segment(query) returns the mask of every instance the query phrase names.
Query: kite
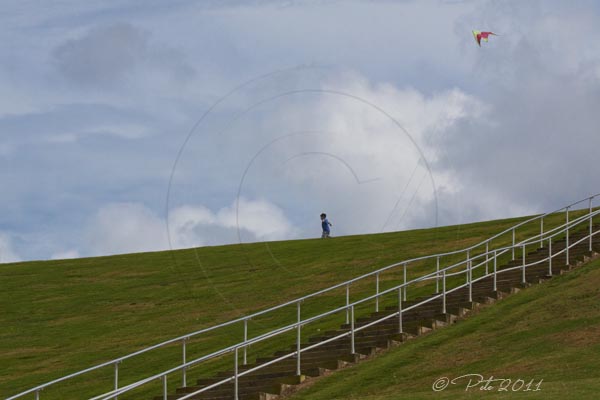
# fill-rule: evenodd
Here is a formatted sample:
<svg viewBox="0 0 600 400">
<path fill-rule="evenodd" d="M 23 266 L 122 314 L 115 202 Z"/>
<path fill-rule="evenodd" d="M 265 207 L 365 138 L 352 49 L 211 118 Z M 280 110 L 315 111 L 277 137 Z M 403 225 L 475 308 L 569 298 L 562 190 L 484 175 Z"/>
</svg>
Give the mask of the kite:
<svg viewBox="0 0 600 400">
<path fill-rule="evenodd" d="M 489 35 L 493 35 L 497 36 L 495 33 L 491 32 L 483 32 L 475 30 L 472 31 L 472 32 L 475 39 L 479 46 L 481 46 L 481 42 L 482 38 L 485 42 L 488 42 L 488 39 Z"/>
</svg>

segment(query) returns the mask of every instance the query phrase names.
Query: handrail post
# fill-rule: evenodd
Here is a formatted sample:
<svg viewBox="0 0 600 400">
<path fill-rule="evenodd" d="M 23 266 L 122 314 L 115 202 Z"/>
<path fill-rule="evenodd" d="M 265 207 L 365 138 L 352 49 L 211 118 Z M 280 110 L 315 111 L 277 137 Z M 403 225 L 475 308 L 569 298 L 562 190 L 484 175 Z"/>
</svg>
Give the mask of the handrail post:
<svg viewBox="0 0 600 400">
<path fill-rule="evenodd" d="M 379 272 L 377 272 L 376 275 L 376 296 L 375 300 L 376 300 L 375 308 L 375 312 L 378 312 L 379 310 Z"/>
<path fill-rule="evenodd" d="M 489 273 L 489 242 L 486 242 L 486 265 L 485 274 L 488 275 Z"/>
<path fill-rule="evenodd" d="M 39 400 L 39 390 L 35 392 L 35 400 Z"/>
<path fill-rule="evenodd" d="M 354 305 L 352 305 L 350 311 L 351 309 L 351 354 L 355 354 L 355 329 L 354 310 Z"/>
<path fill-rule="evenodd" d="M 567 226 L 566 235 L 566 265 L 569 265 L 569 207 L 567 207 L 566 210 L 566 228 Z"/>
<path fill-rule="evenodd" d="M 118 389 L 118 379 L 119 371 L 118 367 L 119 363 L 117 360 L 114 365 L 114 390 L 117 391 Z M 112 398 L 116 400 L 118 399 L 118 396 L 116 396 Z"/>
<path fill-rule="evenodd" d="M 540 222 L 540 247 L 542 248 L 544 247 L 543 240 L 544 225 L 543 224 L 543 217 L 541 217 Z"/>
<path fill-rule="evenodd" d="M 346 287 L 346 324 L 350 323 L 349 322 L 349 307 L 348 307 L 350 303 L 350 291 L 349 284 L 347 284 Z"/>
<path fill-rule="evenodd" d="M 402 310 L 402 287 L 399 288 L 398 297 L 398 306 L 399 320 L 399 324 L 398 326 L 400 335 L 403 332 Z"/>
<path fill-rule="evenodd" d="M 163 386 L 163 400 L 168 400 L 168 395 L 167 380 L 167 376 L 166 374 L 162 376 Z"/>
<path fill-rule="evenodd" d="M 472 302 L 472 262 L 469 258 L 467 261 L 467 278 L 469 285 L 469 302 Z"/>
<path fill-rule="evenodd" d="M 497 290 L 497 252 L 498 251 L 494 250 L 494 258 L 493 269 L 494 273 L 493 274 L 493 289 L 495 293 Z"/>
<path fill-rule="evenodd" d="M 248 318 L 244 319 L 244 343 L 246 343 L 248 339 Z M 247 363 L 247 345 L 245 345 L 243 349 L 243 365 L 246 365 Z"/>
<path fill-rule="evenodd" d="M 300 301 L 298 302 L 297 303 L 297 339 L 296 344 L 297 352 L 296 373 L 297 377 L 301 375 L 301 305 Z"/>
<path fill-rule="evenodd" d="M 403 266 L 404 286 L 403 295 L 403 300 L 406 301 L 407 297 L 407 285 L 406 287 L 407 279 L 407 263 L 404 263 Z"/>
<path fill-rule="evenodd" d="M 187 378 L 186 373 L 187 367 L 185 366 L 186 362 L 186 343 L 188 339 L 187 337 L 182 339 L 182 357 L 184 368 L 183 366 L 182 373 L 182 386 L 185 387 L 187 386 Z"/>
<path fill-rule="evenodd" d="M 552 237 L 550 237 L 548 247 L 549 245 L 549 276 L 551 276 L 553 275 L 552 268 Z"/>
<path fill-rule="evenodd" d="M 238 375 L 239 371 L 238 362 L 238 347 L 236 347 L 234 353 L 234 399 L 237 400 L 239 399 L 238 395 L 239 391 L 239 380 Z M 167 400 L 166 397 L 165 400 Z"/>
<path fill-rule="evenodd" d="M 466 264 L 467 270 L 466 279 L 466 283 L 470 282 L 469 281 L 469 276 L 468 271 L 469 267 L 470 255 L 470 250 L 467 250 L 467 255 Z"/>
<path fill-rule="evenodd" d="M 439 293 L 439 283 L 440 279 L 439 274 L 440 261 L 440 257 L 438 255 L 436 262 L 436 293 Z"/>
<path fill-rule="evenodd" d="M 526 282 L 526 266 L 525 268 L 526 262 L 526 246 L 527 245 L 523 244 L 522 249 L 522 283 L 525 284 Z"/>
<path fill-rule="evenodd" d="M 442 300 L 443 298 L 442 305 L 442 313 L 445 314 L 446 314 L 446 271 L 445 268 L 442 272 L 442 289 L 443 295 Z"/>
<path fill-rule="evenodd" d="M 593 219 L 592 214 L 592 201 L 593 197 L 590 197 L 589 202 L 589 216 L 590 214 L 589 221 L 589 251 L 592 252 L 592 240 L 593 236 L 592 235 L 593 230 L 592 227 L 593 224 L 592 219 Z"/>
<path fill-rule="evenodd" d="M 515 258 L 515 228 L 513 228 L 512 231 L 512 260 L 516 259 Z"/>
</svg>

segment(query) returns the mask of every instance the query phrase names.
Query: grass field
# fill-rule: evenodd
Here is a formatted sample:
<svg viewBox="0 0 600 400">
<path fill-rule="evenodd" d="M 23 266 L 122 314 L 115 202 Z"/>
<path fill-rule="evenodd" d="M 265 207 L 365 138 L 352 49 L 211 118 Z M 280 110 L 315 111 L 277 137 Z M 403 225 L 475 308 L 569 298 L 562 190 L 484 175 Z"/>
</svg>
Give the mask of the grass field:
<svg viewBox="0 0 600 400">
<path fill-rule="evenodd" d="M 477 314 L 452 326 L 435 331 L 424 337 L 406 343 L 378 357 L 319 380 L 311 387 L 293 396 L 294 400 L 314 400 L 359 399 L 363 400 L 432 399 L 501 399 L 512 398 L 535 399 L 600 399 L 600 259 L 577 270 L 526 290 L 481 310 Z M 469 377 L 458 379 L 445 390 L 436 392 L 432 390 L 433 383 L 442 376 L 452 380 L 466 374 L 480 374 L 486 379 L 492 377 L 512 380 L 490 383 L 491 390 L 479 390 L 484 384 L 476 385 L 478 378 L 473 376 L 472 387 L 467 390 Z M 524 391 L 531 380 L 530 391 Z M 509 389 L 503 392 L 500 387 Z"/>
<path fill-rule="evenodd" d="M 278 304 L 404 259 L 458 249 L 478 242 L 520 221 L 516 219 L 384 234 L 341 237 L 328 240 L 307 240 L 233 245 L 164 252 L 134 254 L 82 259 L 17 263 L 0 265 L 0 310 L 0 397 L 6 397 L 50 380 L 132 352 L 156 343 Z M 107 368 L 43 391 L 41 399 L 80 398 L 112 388 L 113 369 Z M 150 372 L 157 372 L 156 365 L 166 368 L 181 362 L 181 346 L 170 346 L 160 351 L 123 362 L 119 367 L 120 384 L 127 383 Z M 237 324 L 188 342 L 188 359 L 198 357 L 221 346 L 233 344 L 242 340 L 242 326 Z M 249 322 L 249 337 L 278 324 L 294 321 L 294 308 Z M 343 290 L 303 304 L 303 315 L 310 315 L 333 305 L 342 305 L 345 299 Z M 290 338 L 282 336 L 251 350 L 250 356 L 269 354 L 277 348 L 288 346 Z M 232 359 L 225 356 L 189 374 L 205 376 L 218 369 L 231 368 Z M 352 296 L 374 291 L 374 281 L 352 285 Z M 434 268 L 430 262 L 408 266 L 409 278 Z M 132 396 L 140 399 L 159 393 L 159 381 Z M 306 335 L 339 323 L 339 319 L 334 318 L 306 329 Z M 517 238 L 539 231 L 539 221 L 517 230 Z M 545 228 L 563 222 L 564 213 L 546 217 Z M 383 283 L 399 282 L 400 270 L 382 277 Z M 496 240 L 495 244 L 509 244 L 512 235 L 506 234 Z M 173 389 L 181 381 L 180 376 L 172 376 L 168 384 Z M 408 296 L 421 293 L 417 289 Z"/>
</svg>

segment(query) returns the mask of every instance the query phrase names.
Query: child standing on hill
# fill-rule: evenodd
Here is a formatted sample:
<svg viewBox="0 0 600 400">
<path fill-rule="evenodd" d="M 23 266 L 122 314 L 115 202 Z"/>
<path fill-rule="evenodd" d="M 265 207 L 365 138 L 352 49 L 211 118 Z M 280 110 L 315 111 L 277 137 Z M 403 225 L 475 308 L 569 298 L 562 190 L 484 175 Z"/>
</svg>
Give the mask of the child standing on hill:
<svg viewBox="0 0 600 400">
<path fill-rule="evenodd" d="M 320 215 L 322 223 L 322 234 L 321 238 L 329 238 L 330 236 L 330 226 L 332 226 L 332 224 L 326 219 L 326 215 L 327 214 L 323 213 Z"/>
</svg>

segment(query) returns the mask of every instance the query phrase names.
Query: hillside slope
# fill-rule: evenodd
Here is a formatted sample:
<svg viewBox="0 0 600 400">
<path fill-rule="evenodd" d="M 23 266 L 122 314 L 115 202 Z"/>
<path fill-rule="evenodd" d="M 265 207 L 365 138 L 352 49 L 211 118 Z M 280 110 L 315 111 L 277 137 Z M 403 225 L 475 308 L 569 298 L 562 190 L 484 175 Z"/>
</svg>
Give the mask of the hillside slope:
<svg viewBox="0 0 600 400">
<path fill-rule="evenodd" d="M 483 399 L 508 398 L 541 399 L 598 399 L 600 391 L 600 259 L 580 268 L 541 284 L 520 292 L 480 311 L 477 315 L 404 344 L 381 356 L 320 379 L 311 387 L 290 398 L 296 400 L 320 400 L 353 399 L 370 400 L 479 398 Z M 478 377 L 460 377 L 466 374 L 481 374 L 484 378 L 509 379 L 513 381 L 496 381 L 490 384 L 491 390 L 480 390 L 484 383 L 477 385 Z M 458 380 L 444 390 L 436 392 L 431 389 L 435 381 L 443 377 Z M 531 391 L 524 391 L 532 379 Z M 500 385 L 507 387 L 509 391 L 499 391 Z M 470 379 L 473 387 L 466 390 Z M 512 389 L 522 389 L 516 394 Z"/>
<path fill-rule="evenodd" d="M 321 289 L 403 259 L 458 249 L 477 243 L 521 221 L 521 218 L 464 225 L 372 235 L 349 236 L 324 240 L 305 240 L 233 245 L 183 250 L 70 260 L 0 264 L 0 310 L 0 397 L 5 397 L 56 378 L 112 359 L 171 338 L 238 317 Z M 44 391 L 44 399 L 81 397 L 99 389 L 108 390 L 112 386 L 113 372 L 109 369 Z M 170 365 L 181 360 L 181 349 L 176 347 L 158 355 L 126 362 L 119 366 L 120 384 L 127 383 L 157 369 L 156 365 Z M 236 326 L 207 335 L 188 349 L 189 357 L 199 356 L 216 347 L 238 341 L 242 338 L 241 326 Z M 294 318 L 295 312 L 263 320 L 252 320 L 249 324 L 250 337 L 289 317 Z M 303 306 L 303 310 L 315 312 L 344 300 L 341 291 L 338 297 L 331 296 Z M 519 228 L 516 239 L 539 231 L 539 222 Z M 373 281 L 352 286 L 352 293 L 373 292 Z M 408 269 L 408 279 L 421 273 L 432 265 L 411 265 Z M 545 227 L 564 221 L 564 213 L 546 217 Z M 494 241 L 499 245 L 508 244 L 512 235 L 506 234 Z M 221 366 L 217 364 L 202 372 L 207 375 Z M 392 280 L 401 278 L 399 274 L 387 277 Z M 148 387 L 148 393 L 156 393 L 156 388 Z M 256 355 L 262 349 L 254 348 Z"/>
</svg>

